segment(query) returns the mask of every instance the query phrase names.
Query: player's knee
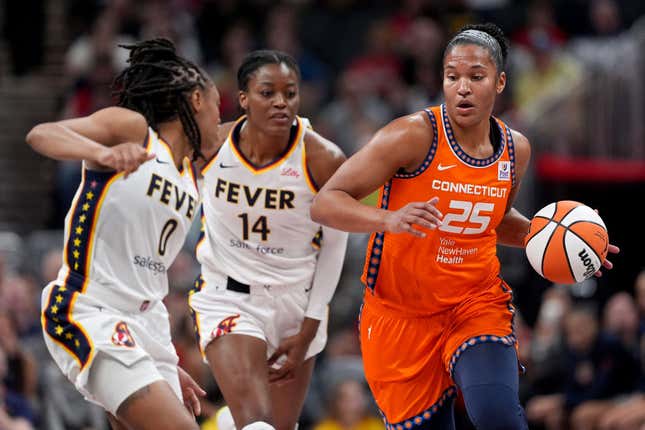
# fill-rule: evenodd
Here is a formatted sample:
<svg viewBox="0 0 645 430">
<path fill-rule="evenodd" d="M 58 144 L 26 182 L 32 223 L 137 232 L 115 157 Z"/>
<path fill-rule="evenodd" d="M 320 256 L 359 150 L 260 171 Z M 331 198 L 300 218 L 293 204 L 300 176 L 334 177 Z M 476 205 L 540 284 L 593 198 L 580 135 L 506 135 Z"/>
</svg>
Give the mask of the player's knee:
<svg viewBox="0 0 645 430">
<path fill-rule="evenodd" d="M 478 430 L 521 430 L 528 429 L 522 408 L 515 392 L 509 387 L 501 386 L 483 385 L 479 386 L 469 387 L 464 395 L 466 396 L 466 404 L 469 417 Z"/>
</svg>

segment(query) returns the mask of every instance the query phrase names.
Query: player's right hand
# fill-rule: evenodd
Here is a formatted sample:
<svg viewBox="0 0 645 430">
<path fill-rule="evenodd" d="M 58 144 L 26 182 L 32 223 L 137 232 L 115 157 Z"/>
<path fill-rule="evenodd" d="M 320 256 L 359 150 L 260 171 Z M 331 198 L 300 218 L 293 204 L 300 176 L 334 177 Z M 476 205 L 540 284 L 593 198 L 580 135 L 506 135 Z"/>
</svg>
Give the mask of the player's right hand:
<svg viewBox="0 0 645 430">
<path fill-rule="evenodd" d="M 434 197 L 425 202 L 413 202 L 408 204 L 396 211 L 389 211 L 386 216 L 385 225 L 385 231 L 395 233 L 406 233 L 423 238 L 427 234 L 414 226 L 419 226 L 431 229 L 435 229 L 442 225 L 442 221 L 443 215 L 435 206 L 439 199 L 438 197 Z"/>
<path fill-rule="evenodd" d="M 124 143 L 111 147 L 104 147 L 97 155 L 95 162 L 104 167 L 112 169 L 118 172 L 124 172 L 126 178 L 131 173 L 137 170 L 139 166 L 147 161 L 151 160 L 157 156 L 153 153 L 148 153 L 140 143 Z"/>
</svg>

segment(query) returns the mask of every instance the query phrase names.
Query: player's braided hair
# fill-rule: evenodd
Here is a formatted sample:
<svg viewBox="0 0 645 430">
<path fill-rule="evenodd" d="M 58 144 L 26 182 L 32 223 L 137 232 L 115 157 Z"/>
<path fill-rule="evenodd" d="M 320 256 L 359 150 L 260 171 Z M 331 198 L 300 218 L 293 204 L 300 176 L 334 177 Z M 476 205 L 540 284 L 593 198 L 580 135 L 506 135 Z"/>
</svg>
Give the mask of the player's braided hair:
<svg viewBox="0 0 645 430">
<path fill-rule="evenodd" d="M 189 92 L 198 87 L 204 89 L 208 79 L 195 64 L 177 55 L 174 44 L 164 37 L 140 42 L 132 45 L 118 45 L 130 51 L 128 66 L 115 79 L 113 85 L 114 95 L 118 97 L 117 105 L 140 112 L 154 130 L 159 123 L 179 118 L 186 134 L 194 150 L 194 159 L 201 156 L 201 134 L 194 117 L 193 110 L 189 102 Z"/>
</svg>

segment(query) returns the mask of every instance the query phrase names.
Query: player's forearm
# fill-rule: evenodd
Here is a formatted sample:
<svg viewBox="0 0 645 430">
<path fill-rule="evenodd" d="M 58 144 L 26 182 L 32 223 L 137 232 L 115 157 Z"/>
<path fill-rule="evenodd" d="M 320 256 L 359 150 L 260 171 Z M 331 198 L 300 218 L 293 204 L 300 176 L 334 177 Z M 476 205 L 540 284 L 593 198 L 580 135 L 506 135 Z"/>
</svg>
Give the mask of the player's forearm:
<svg viewBox="0 0 645 430">
<path fill-rule="evenodd" d="M 316 197 L 311 209 L 311 217 L 315 222 L 340 230 L 348 232 L 366 233 L 383 231 L 385 230 L 387 210 L 366 205 L 358 201 L 345 192 L 338 190 L 323 190 Z"/>
<path fill-rule="evenodd" d="M 531 221 L 514 208 L 510 208 L 512 209 L 506 214 L 496 230 L 497 236 L 497 243 L 503 245 L 522 248 L 524 247 L 524 238 L 528 232 L 530 223 Z"/>
<path fill-rule="evenodd" d="M 306 317 L 321 320 L 326 316 L 329 305 L 341 276 L 347 244 L 348 234 L 339 230 L 327 227 L 323 227 L 322 232 L 322 245 L 319 253 L 313 280 L 309 297 L 309 302 L 305 314 Z"/>
<path fill-rule="evenodd" d="M 307 317 L 305 317 L 301 326 L 300 335 L 305 339 L 310 342 L 313 340 L 318 330 L 320 324 L 320 320 Z"/>
<path fill-rule="evenodd" d="M 58 160 L 96 160 L 101 152 L 105 150 L 104 146 L 75 132 L 67 127 L 54 123 L 44 123 L 36 126 L 29 132 L 26 138 L 26 142 L 37 152 L 50 158 Z"/>
</svg>

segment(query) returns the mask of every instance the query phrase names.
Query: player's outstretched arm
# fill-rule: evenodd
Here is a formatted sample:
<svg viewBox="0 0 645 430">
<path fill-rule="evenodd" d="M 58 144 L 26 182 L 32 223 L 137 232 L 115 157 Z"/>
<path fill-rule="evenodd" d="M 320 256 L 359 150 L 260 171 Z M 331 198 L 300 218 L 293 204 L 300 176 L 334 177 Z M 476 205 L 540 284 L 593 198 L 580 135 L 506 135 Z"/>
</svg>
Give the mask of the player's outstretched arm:
<svg viewBox="0 0 645 430">
<path fill-rule="evenodd" d="M 48 157 L 59 160 L 85 160 L 90 168 L 106 168 L 129 173 L 135 171 L 139 165 L 152 158 L 156 155 L 146 152 L 143 145 L 147 132 L 147 124 L 145 118 L 138 113 L 127 109 L 116 107 L 110 107 L 96 112 L 90 116 L 48 123 L 43 123 L 36 126 L 29 132 L 26 138 L 27 143 L 36 151 Z"/>
</svg>

